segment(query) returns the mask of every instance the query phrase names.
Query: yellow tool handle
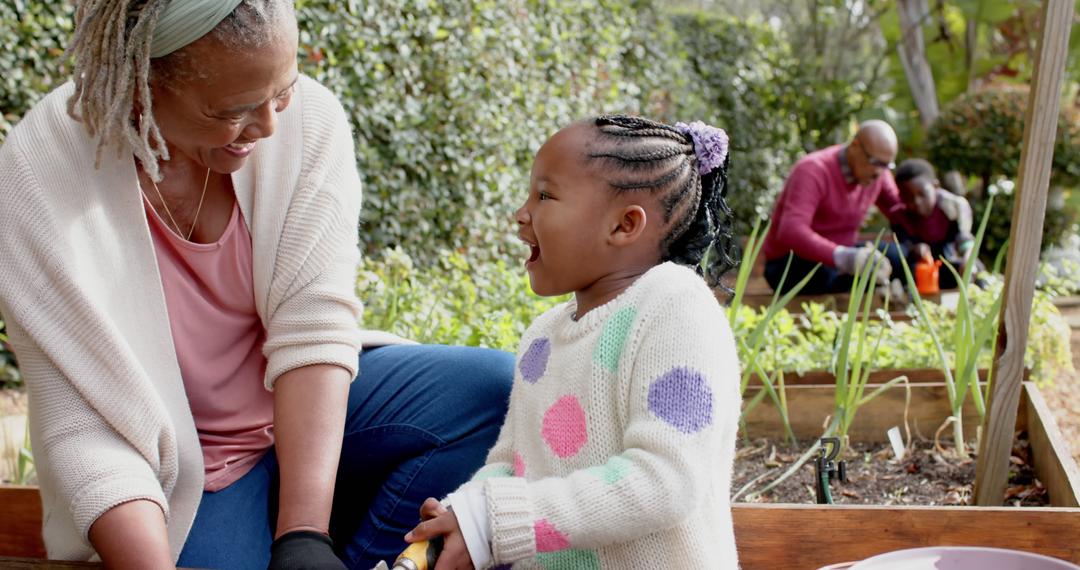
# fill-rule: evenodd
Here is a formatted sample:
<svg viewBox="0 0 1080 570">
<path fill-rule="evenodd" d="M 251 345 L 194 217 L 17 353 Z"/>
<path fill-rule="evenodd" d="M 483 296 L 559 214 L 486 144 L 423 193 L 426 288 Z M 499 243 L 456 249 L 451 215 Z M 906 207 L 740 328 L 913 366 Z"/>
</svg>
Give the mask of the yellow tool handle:
<svg viewBox="0 0 1080 570">
<path fill-rule="evenodd" d="M 433 570 L 436 561 L 443 546 L 443 537 L 437 537 L 427 541 L 423 541 L 410 544 L 397 558 L 392 570 Z"/>
</svg>

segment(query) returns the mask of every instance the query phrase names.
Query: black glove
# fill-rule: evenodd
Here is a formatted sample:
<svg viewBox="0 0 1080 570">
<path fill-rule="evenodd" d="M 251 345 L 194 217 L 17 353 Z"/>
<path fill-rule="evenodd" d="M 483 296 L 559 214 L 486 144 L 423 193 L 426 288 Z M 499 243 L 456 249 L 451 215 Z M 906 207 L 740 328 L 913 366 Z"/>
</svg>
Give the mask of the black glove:
<svg viewBox="0 0 1080 570">
<path fill-rule="evenodd" d="M 269 570 L 346 570 L 346 566 L 333 552 L 331 539 L 326 535 L 312 531 L 292 531 L 281 536 L 272 543 Z"/>
</svg>

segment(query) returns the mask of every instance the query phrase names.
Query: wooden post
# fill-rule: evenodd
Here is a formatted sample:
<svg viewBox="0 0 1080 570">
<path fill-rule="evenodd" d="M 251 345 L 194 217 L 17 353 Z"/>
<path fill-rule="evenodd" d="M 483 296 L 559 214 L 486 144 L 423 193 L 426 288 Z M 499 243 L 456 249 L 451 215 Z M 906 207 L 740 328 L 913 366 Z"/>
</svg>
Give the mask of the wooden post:
<svg viewBox="0 0 1080 570">
<path fill-rule="evenodd" d="M 1067 56 L 1069 35 L 1073 20 L 1074 0 L 1043 0 L 1041 14 L 1041 35 L 1038 42 L 1032 85 L 1025 113 L 1025 125 L 1011 229 L 1011 240 L 1008 253 L 998 342 L 994 359 L 992 392 L 988 402 L 978 457 L 975 490 L 975 504 L 982 506 L 1000 506 L 1003 499 L 1013 438 L 1013 431 L 1019 402 L 1035 278 L 1039 256 L 1053 151 L 1059 115 L 1061 85 Z"/>
</svg>

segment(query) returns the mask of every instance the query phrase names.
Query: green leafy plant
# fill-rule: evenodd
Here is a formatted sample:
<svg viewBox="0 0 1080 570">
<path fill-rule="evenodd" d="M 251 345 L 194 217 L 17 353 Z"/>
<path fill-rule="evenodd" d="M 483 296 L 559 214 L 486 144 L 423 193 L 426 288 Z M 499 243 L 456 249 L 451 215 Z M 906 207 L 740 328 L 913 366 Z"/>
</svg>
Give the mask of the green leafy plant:
<svg viewBox="0 0 1080 570">
<path fill-rule="evenodd" d="M 948 260 L 943 260 L 947 270 L 953 274 L 958 285 L 959 299 L 952 325 L 951 344 L 954 356 L 949 358 L 927 312 L 907 261 L 901 255 L 901 261 L 911 299 L 919 314 L 923 329 L 933 342 L 939 358 L 939 367 L 944 375 L 952 414 L 947 421 L 952 424 L 955 452 L 962 458 L 968 458 L 963 430 L 962 409 L 969 391 L 980 417 L 985 416 L 985 396 L 979 386 L 979 362 L 985 350 L 993 350 L 992 342 L 996 339 L 1001 302 L 1000 295 L 993 303 L 990 310 L 978 318 L 972 308 L 969 286 L 990 216 L 993 202 L 992 196 L 987 208 L 981 219 L 970 254 L 971 262 L 965 265 L 962 276 Z M 994 267 L 995 273 L 1006 249 L 1002 248 Z"/>
<path fill-rule="evenodd" d="M 834 411 L 820 437 L 839 437 L 842 452 L 847 446 L 848 432 L 854 421 L 859 408 L 894 386 L 901 383 L 908 387 L 908 378 L 902 375 L 894 378 L 866 393 L 870 374 L 874 368 L 875 358 L 884 336 L 880 329 L 874 338 L 872 347 L 867 347 L 868 331 L 872 322 L 871 314 L 876 288 L 876 273 L 884 258 L 875 258 L 857 271 L 850 290 L 847 312 L 842 318 L 839 333 L 836 338 L 830 370 L 835 376 Z M 777 477 L 760 489 L 751 494 L 758 495 L 769 491 L 798 471 L 817 451 L 820 445 L 820 439 L 816 439 L 810 448 Z M 735 497 L 740 496 L 759 481 L 755 479 L 736 492 Z M 885 312 L 888 306 L 888 291 L 885 289 Z M 876 249 L 880 241 L 880 234 L 873 244 Z M 910 387 L 907 392 L 910 402 Z"/>
<path fill-rule="evenodd" d="M 781 295 L 791 264 L 791 257 L 789 257 L 780 281 L 780 285 L 774 293 L 770 303 L 746 334 L 735 334 L 737 349 L 742 370 L 740 394 L 744 395 L 752 377 L 758 379 L 763 389 L 743 405 L 742 419 L 767 395 L 771 398 L 779 411 L 788 437 L 792 441 L 796 440 L 790 424 L 782 371 L 775 371 L 771 374 L 764 370 L 759 361 L 765 342 L 771 338 L 767 333 L 775 318 L 782 310 L 805 286 L 817 271 L 817 266 L 786 293 Z M 759 255 L 768 231 L 768 223 L 763 231 L 760 227 L 761 219 L 757 218 L 754 224 L 747 242 L 746 253 L 741 261 L 732 298 L 728 307 L 728 319 L 733 331 L 740 330 L 742 302 L 752 269 Z"/>
<path fill-rule="evenodd" d="M 28 418 L 22 431 L 23 437 L 16 441 L 8 431 L 8 423 L 0 416 L 0 449 L 3 449 L 4 453 L 0 460 L 4 461 L 9 478 L 9 482 L 18 485 L 25 485 L 35 483 L 35 469 L 34 462 L 30 447 L 29 428 Z"/>
<path fill-rule="evenodd" d="M 4 72 L 0 77 L 0 142 L 2 142 L 18 118 L 46 93 L 66 80 L 68 71 L 67 62 L 62 56 L 73 28 L 74 2 L 58 0 L 41 2 L 8 1 L 0 3 L 0 67 Z"/>
<path fill-rule="evenodd" d="M 391 332 L 419 342 L 481 346 L 516 351 L 520 337 L 535 318 L 567 297 L 541 298 L 531 292 L 526 273 L 522 269 L 508 267 L 502 262 L 476 263 L 459 252 L 443 251 L 432 266 L 420 268 L 402 248 L 393 248 L 362 261 L 357 284 L 358 295 L 364 303 L 363 325 L 368 328 Z"/>
<path fill-rule="evenodd" d="M 21 384 L 21 377 L 14 354 L 11 349 L 9 343 L 5 323 L 1 315 L 0 318 L 0 387 L 7 385 L 16 386 Z"/>
<path fill-rule="evenodd" d="M 1007 177 L 996 177 L 987 190 L 985 198 L 971 198 L 971 205 L 975 219 L 981 219 L 989 207 L 989 198 L 993 197 L 997 213 L 990 218 L 982 245 L 980 257 L 989 267 L 1010 237 L 1012 226 L 1011 214 L 1015 203 L 1015 183 Z M 1066 241 L 1077 232 L 1074 223 L 1077 213 L 1067 204 L 1064 208 L 1047 208 L 1044 215 L 1041 248 L 1045 252 L 1052 247 Z"/>
<path fill-rule="evenodd" d="M 928 157 L 940 171 L 956 170 L 968 175 L 980 177 L 986 189 L 997 175 L 1015 179 L 1018 173 L 1029 89 L 1025 86 L 1009 85 L 987 88 L 958 98 L 946 106 L 928 132 Z M 1080 111 L 1070 106 L 1063 106 L 1059 115 L 1057 137 L 1054 148 L 1051 179 L 1052 184 L 1070 187 L 1080 183 Z"/>
<path fill-rule="evenodd" d="M 841 452 L 847 445 L 848 433 L 859 408 L 896 384 L 907 381 L 906 376 L 899 376 L 874 389 L 869 394 L 865 393 L 885 331 L 884 327 L 879 327 L 871 349 L 866 346 L 871 322 L 871 311 L 877 289 L 875 274 L 886 258 L 877 256 L 873 262 L 865 264 L 856 275 L 850 292 L 848 308 L 843 318 L 831 370 L 835 377 L 835 403 L 833 420 L 830 426 L 835 425 L 835 435 L 827 427 L 822 437 L 837 435 L 840 439 Z M 885 307 L 884 312 L 888 312 L 888 290 L 885 289 Z M 880 233 L 873 244 L 876 250 L 882 237 Z"/>
<path fill-rule="evenodd" d="M 597 2 L 512 0 L 499 3 L 476 0 L 450 2 L 298 0 L 301 69 L 329 87 L 341 100 L 356 132 L 358 165 L 366 188 L 360 240 L 369 254 L 401 244 L 420 265 L 434 264 L 441 249 L 467 249 L 472 259 L 504 259 L 515 245 L 509 214 L 524 197 L 533 156 L 545 139 L 560 128 L 587 115 L 608 112 L 635 112 L 673 121 L 677 107 L 697 96 L 695 90 L 685 88 L 685 62 L 666 15 L 649 2 L 613 1 Z"/>
</svg>

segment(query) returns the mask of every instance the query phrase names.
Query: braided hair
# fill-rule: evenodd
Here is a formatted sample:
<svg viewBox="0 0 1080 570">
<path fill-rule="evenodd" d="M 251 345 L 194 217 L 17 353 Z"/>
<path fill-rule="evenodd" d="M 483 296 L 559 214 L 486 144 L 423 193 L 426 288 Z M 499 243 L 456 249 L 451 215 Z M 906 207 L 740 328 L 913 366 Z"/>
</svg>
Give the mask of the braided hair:
<svg viewBox="0 0 1080 570">
<path fill-rule="evenodd" d="M 116 146 L 119 154 L 129 148 L 152 179 L 161 180 L 157 159 L 168 160 L 168 150 L 153 115 L 150 84 L 154 80 L 177 79 L 187 56 L 183 48 L 165 57 L 150 59 L 151 45 L 158 18 L 171 0 L 80 0 L 75 17 L 76 31 L 66 54 L 74 59 L 74 92 L 67 102 L 68 114 L 74 119 L 83 122 L 89 134 L 98 138 L 96 161 L 98 165 L 103 151 L 107 146 Z M 208 34 L 230 48 L 239 46 L 260 47 L 276 37 L 279 16 L 293 13 L 292 0 L 245 0 Z M 135 122 L 133 114 L 137 107 L 142 111 L 141 119 Z"/>
<path fill-rule="evenodd" d="M 638 117 L 619 115 L 606 115 L 594 119 L 599 130 L 598 147 L 589 153 L 589 158 L 606 160 L 611 167 L 608 183 L 617 193 L 646 191 L 658 198 L 664 217 L 663 222 L 668 229 L 661 242 L 661 259 L 694 268 L 711 287 L 728 288 L 721 283 L 722 275 L 739 264 L 740 252 L 732 231 L 733 212 L 726 203 L 728 158 L 722 164 L 704 175 L 699 174 L 697 154 L 690 136 L 670 125 Z"/>
</svg>

